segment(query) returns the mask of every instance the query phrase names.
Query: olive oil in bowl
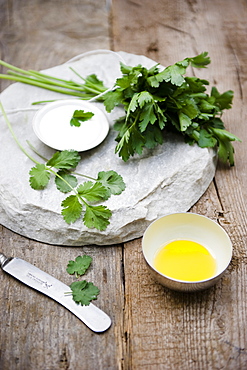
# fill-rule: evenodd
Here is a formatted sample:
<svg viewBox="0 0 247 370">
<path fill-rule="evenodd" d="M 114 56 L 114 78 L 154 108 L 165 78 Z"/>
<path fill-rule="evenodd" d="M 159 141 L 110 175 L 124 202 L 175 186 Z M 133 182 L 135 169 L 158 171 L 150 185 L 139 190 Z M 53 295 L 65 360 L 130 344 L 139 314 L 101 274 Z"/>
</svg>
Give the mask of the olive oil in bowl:
<svg viewBox="0 0 247 370">
<path fill-rule="evenodd" d="M 189 240 L 176 240 L 167 244 L 158 250 L 154 258 L 154 266 L 157 271 L 171 278 L 184 281 L 190 281 L 190 282 L 203 280 L 211 278 L 216 272 L 217 265 L 216 260 L 206 248 L 200 244 Z"/>
</svg>

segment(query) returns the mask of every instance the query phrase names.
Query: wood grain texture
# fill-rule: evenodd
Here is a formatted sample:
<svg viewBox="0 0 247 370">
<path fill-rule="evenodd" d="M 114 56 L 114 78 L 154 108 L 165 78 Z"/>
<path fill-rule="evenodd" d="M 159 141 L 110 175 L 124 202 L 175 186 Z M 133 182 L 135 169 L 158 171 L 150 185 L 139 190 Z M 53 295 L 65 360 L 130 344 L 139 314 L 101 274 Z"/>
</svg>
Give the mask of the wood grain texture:
<svg viewBox="0 0 247 370">
<path fill-rule="evenodd" d="M 233 259 L 226 274 L 217 285 L 210 289 L 196 294 L 177 293 L 163 288 L 150 277 L 142 256 L 140 239 L 125 244 L 108 247 L 60 247 L 43 244 L 20 236 L 0 226 L 0 251 L 6 254 L 21 257 L 69 285 L 74 279 L 65 272 L 67 262 L 82 253 L 89 253 L 93 258 L 93 265 L 86 276 L 102 289 L 96 305 L 108 313 L 113 320 L 113 325 L 105 334 L 95 335 L 69 312 L 55 302 L 23 285 L 5 274 L 0 273 L 2 291 L 0 303 L 0 370 L 111 369 L 163 369 L 176 370 L 247 369 L 247 281 L 246 210 L 247 188 L 246 153 L 245 146 L 247 133 L 245 128 L 246 110 L 247 51 L 246 47 L 247 25 L 247 3 L 243 0 L 155 0 L 112 0 L 112 7 L 110 12 L 111 1 L 83 0 L 0 0 L 0 58 L 25 69 L 45 69 L 64 62 L 76 55 L 93 49 L 104 48 L 146 55 L 165 66 L 192 55 L 208 50 L 212 63 L 207 69 L 194 71 L 199 77 L 207 79 L 222 92 L 229 89 L 234 90 L 235 95 L 233 108 L 223 116 L 228 129 L 242 139 L 243 143 L 235 145 L 235 167 L 229 168 L 220 164 L 213 182 L 191 211 L 205 215 L 216 221 L 228 232 L 234 247 Z M 1 91 L 10 83 L 0 80 Z"/>
<path fill-rule="evenodd" d="M 246 250 L 246 153 L 245 149 L 246 135 L 245 123 L 246 119 L 246 64 L 247 58 L 246 43 L 247 29 L 246 25 L 247 5 L 245 1 L 180 1 L 114 0 L 113 5 L 113 46 L 115 50 L 123 50 L 138 54 L 143 54 L 166 66 L 186 57 L 195 55 L 203 51 L 208 51 L 211 58 L 211 64 L 207 69 L 196 71 L 197 76 L 208 80 L 222 92 L 229 89 L 234 90 L 235 95 L 233 108 L 224 117 L 226 127 L 242 139 L 244 143 L 235 145 L 236 166 L 232 169 L 219 164 L 214 181 L 204 195 L 191 210 L 207 216 L 218 222 L 230 235 L 234 248 L 233 260 L 224 278 L 212 289 L 196 294 L 182 294 L 169 291 L 158 285 L 149 275 L 141 254 L 141 240 L 128 243 L 124 247 L 125 287 L 126 302 L 125 306 L 126 354 L 124 367 L 134 369 L 245 369 L 247 365 L 247 345 L 246 322 L 247 317 Z"/>
<path fill-rule="evenodd" d="M 109 314 L 113 322 L 112 327 L 103 335 L 94 334 L 72 314 L 52 300 L 28 288 L 6 274 L 1 273 L 0 278 L 2 290 L 0 304 L 1 327 L 0 332 L 0 370 L 20 369 L 25 370 L 89 369 L 94 368 L 101 369 L 118 368 L 123 323 L 122 316 L 124 298 L 122 278 L 122 246 L 80 248 L 51 246 L 33 241 L 15 234 L 6 228 L 0 227 L 0 251 L 9 256 L 18 256 L 37 266 L 67 284 L 71 284 L 75 279 L 66 273 L 66 265 L 70 259 L 74 260 L 80 254 L 89 253 L 93 258 L 93 264 L 86 278 L 100 288 L 100 296 L 95 304 Z M 90 50 L 110 48 L 109 23 L 109 9 L 105 1 L 91 1 L 65 0 L 45 1 L 41 0 L 9 1 L 0 0 L 0 58 L 24 69 L 45 69 L 65 62 L 74 56 Z M 10 83 L 1 81 L 1 90 Z"/>
</svg>

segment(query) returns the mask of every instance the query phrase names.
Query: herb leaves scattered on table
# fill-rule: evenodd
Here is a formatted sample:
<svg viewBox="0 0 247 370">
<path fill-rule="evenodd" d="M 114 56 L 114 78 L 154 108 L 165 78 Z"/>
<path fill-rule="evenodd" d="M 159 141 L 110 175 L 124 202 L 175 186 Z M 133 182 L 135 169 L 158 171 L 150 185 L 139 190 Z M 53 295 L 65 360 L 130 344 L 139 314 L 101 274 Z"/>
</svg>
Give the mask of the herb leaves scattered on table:
<svg viewBox="0 0 247 370">
<path fill-rule="evenodd" d="M 71 260 L 69 262 L 66 270 L 69 274 L 73 275 L 74 273 L 76 276 L 77 277 L 85 274 L 85 273 L 88 269 L 90 266 L 93 258 L 87 255 L 82 255 L 84 256 L 80 256 L 76 257 L 75 261 Z"/>
<path fill-rule="evenodd" d="M 80 281 L 76 281 L 70 285 L 71 293 L 69 292 L 66 294 L 72 294 L 73 300 L 78 304 L 85 305 L 89 305 L 91 301 L 97 299 L 97 297 L 100 292 L 99 288 L 95 286 L 92 282 L 88 282 L 85 280 Z M 68 263 L 66 271 L 71 275 L 76 274 L 77 279 L 80 276 L 84 275 L 90 266 L 92 261 L 92 257 L 86 255 L 76 257 L 75 261 L 71 260 Z"/>
<path fill-rule="evenodd" d="M 187 67 L 204 68 L 211 62 L 207 52 L 191 58 L 186 58 L 160 71 L 158 64 L 149 69 L 140 65 L 133 67 L 121 64 L 122 77 L 117 79 L 113 90 L 106 92 L 103 97 L 106 109 L 109 113 L 117 106 L 123 106 L 126 114 L 116 121 L 114 127 L 118 131 L 116 151 L 125 162 L 136 153 L 141 155 L 144 147 L 151 149 L 157 145 L 163 143 L 163 133 L 169 131 L 182 134 L 186 142 L 190 144 L 196 143 L 201 147 L 218 148 L 219 159 L 234 166 L 234 149 L 230 141 L 241 141 L 236 136 L 225 130 L 224 124 L 221 118 L 223 111 L 232 107 L 233 92 L 229 90 L 220 95 L 216 87 L 212 87 L 210 96 L 206 92 L 206 87 L 210 83 L 206 80 L 195 77 L 184 77 Z"/>
</svg>

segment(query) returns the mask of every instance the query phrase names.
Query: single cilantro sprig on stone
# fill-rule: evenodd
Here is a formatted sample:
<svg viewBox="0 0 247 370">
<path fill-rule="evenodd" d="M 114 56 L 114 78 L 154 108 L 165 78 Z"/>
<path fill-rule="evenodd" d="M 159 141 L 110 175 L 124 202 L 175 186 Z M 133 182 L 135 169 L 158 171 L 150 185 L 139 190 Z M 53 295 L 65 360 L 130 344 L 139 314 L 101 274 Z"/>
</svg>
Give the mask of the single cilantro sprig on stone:
<svg viewBox="0 0 247 370">
<path fill-rule="evenodd" d="M 84 256 L 80 256 L 76 257 L 75 261 L 71 260 L 69 261 L 66 271 L 70 274 L 72 275 L 75 274 L 77 278 L 78 277 L 85 274 L 88 269 L 90 266 L 93 258 L 87 255 L 82 255 Z"/>
<path fill-rule="evenodd" d="M 95 228 L 101 231 L 105 230 L 109 224 L 109 220 L 113 213 L 105 206 L 99 205 L 94 205 L 94 203 L 107 200 L 112 194 L 119 194 L 125 189 L 125 185 L 121 176 L 114 171 L 100 171 L 97 179 L 89 178 L 94 181 L 87 181 L 77 187 L 77 179 L 73 174 L 66 172 L 75 167 L 80 159 L 79 154 L 75 151 L 64 151 L 55 153 L 53 157 L 44 165 L 38 164 L 30 170 L 30 185 L 35 189 L 43 189 L 48 183 L 50 179 L 50 172 L 56 176 L 55 182 L 59 191 L 66 193 L 73 191 L 75 193 L 68 196 L 61 204 L 62 208 L 61 212 L 65 221 L 69 224 L 73 223 L 81 217 L 84 211 L 83 220 L 84 224 L 89 228 Z M 53 171 L 52 166 L 59 170 L 58 172 Z"/>
<path fill-rule="evenodd" d="M 79 162 L 80 157 L 77 151 L 65 151 L 55 153 L 54 156 L 45 164 L 38 164 L 30 170 L 30 183 L 31 187 L 37 190 L 43 189 L 49 182 L 51 172 L 55 175 L 55 182 L 57 187 L 61 192 L 66 193 L 73 191 L 74 193 L 63 200 L 61 204 L 62 208 L 61 212 L 65 221 L 69 224 L 74 222 L 81 217 L 84 211 L 83 220 L 84 224 L 89 228 L 95 228 L 101 231 L 106 229 L 110 222 L 109 222 L 112 212 L 105 206 L 93 204 L 95 203 L 107 200 L 112 194 L 116 195 L 121 193 L 126 187 L 121 176 L 114 171 L 102 171 L 98 173 L 97 179 L 76 173 L 77 174 L 91 179 L 76 187 L 78 184 L 76 176 L 68 171 L 74 169 Z M 56 172 L 51 168 L 53 167 L 59 170 Z"/>
<path fill-rule="evenodd" d="M 8 127 L 14 139 L 21 150 L 35 165 L 29 172 L 30 176 L 29 182 L 31 187 L 36 190 L 43 190 L 48 184 L 53 174 L 58 191 L 65 193 L 74 192 L 74 194 L 67 197 L 61 204 L 62 208 L 61 212 L 65 221 L 70 224 L 82 217 L 85 226 L 89 228 L 95 228 L 101 231 L 107 229 L 112 212 L 105 206 L 93 204 L 106 200 L 113 194 L 119 194 L 125 189 L 125 185 L 121 176 L 114 171 L 102 171 L 98 173 L 98 177 L 94 178 L 84 175 L 78 173 L 72 172 L 79 162 L 81 158 L 77 151 L 70 151 L 66 150 L 61 152 L 56 152 L 48 161 L 35 150 L 34 151 L 47 163 L 41 163 L 32 157 L 20 143 L 17 138 L 8 119 L 0 101 L 0 107 Z M 75 175 L 84 177 L 90 180 L 79 185 Z"/>
<path fill-rule="evenodd" d="M 176 132 L 183 136 L 186 142 L 190 144 L 196 143 L 201 147 L 217 148 L 219 159 L 234 166 L 234 149 L 231 142 L 241 140 L 234 135 L 225 130 L 224 124 L 221 118 L 223 111 L 231 108 L 234 93 L 230 90 L 220 94 L 214 86 L 211 90 L 210 95 L 206 93 L 206 86 L 210 84 L 207 80 L 184 76 L 188 67 L 205 68 L 210 62 L 207 51 L 192 58 L 186 58 L 160 71 L 158 65 L 148 69 L 140 65 L 132 67 L 121 64 L 122 77 L 117 79 L 113 90 L 108 92 L 104 96 L 104 103 L 107 111 L 111 112 L 116 106 L 123 105 L 126 114 L 116 121 L 114 127 L 118 133 L 116 139 L 117 143 L 115 151 L 125 162 L 136 153 L 140 155 L 145 147 L 151 149 L 158 145 L 163 143 L 164 132 Z"/>
</svg>

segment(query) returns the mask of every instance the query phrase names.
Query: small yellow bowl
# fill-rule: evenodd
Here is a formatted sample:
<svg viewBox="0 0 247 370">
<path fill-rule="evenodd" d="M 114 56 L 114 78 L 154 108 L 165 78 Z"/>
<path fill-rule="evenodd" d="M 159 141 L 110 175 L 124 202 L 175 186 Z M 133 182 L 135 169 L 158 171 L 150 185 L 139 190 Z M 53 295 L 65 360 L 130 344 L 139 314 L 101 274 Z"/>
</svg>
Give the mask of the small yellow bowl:
<svg viewBox="0 0 247 370">
<path fill-rule="evenodd" d="M 189 213 L 176 213 L 167 215 L 160 218 L 151 223 L 144 233 L 142 241 L 142 251 L 147 264 L 150 268 L 151 272 L 159 283 L 171 289 L 179 291 L 196 291 L 208 288 L 215 284 L 222 276 L 230 263 L 232 256 L 232 244 L 230 238 L 222 227 L 212 220 L 204 216 L 198 214 L 187 212 Z M 154 268 L 154 259 L 157 252 L 165 245 L 175 240 L 186 240 L 193 241 L 200 244 L 205 247 L 216 260 L 217 267 L 214 275 L 208 279 L 190 282 L 192 281 L 177 280 L 163 274 Z"/>
</svg>

